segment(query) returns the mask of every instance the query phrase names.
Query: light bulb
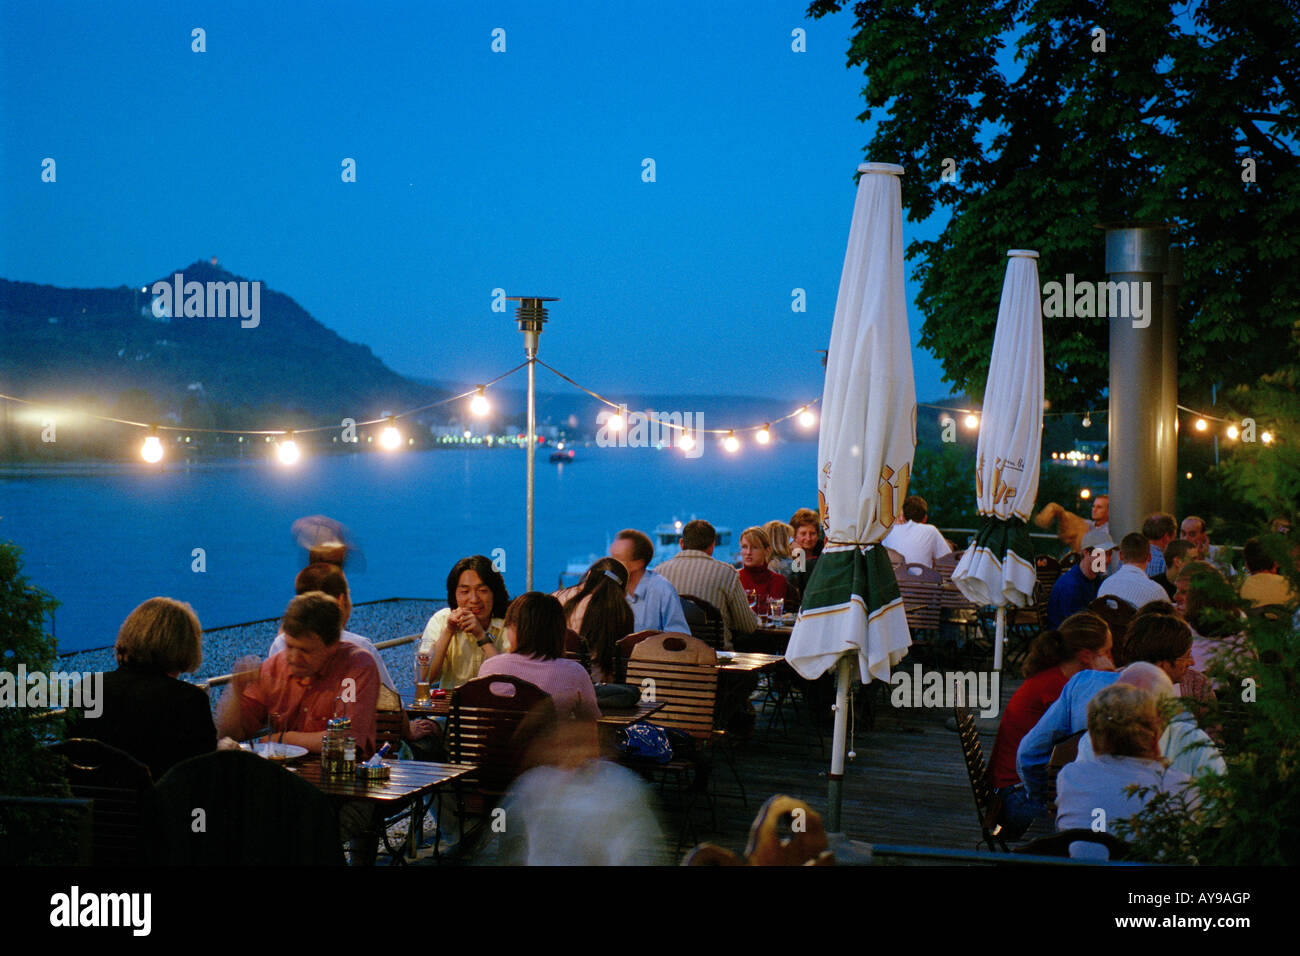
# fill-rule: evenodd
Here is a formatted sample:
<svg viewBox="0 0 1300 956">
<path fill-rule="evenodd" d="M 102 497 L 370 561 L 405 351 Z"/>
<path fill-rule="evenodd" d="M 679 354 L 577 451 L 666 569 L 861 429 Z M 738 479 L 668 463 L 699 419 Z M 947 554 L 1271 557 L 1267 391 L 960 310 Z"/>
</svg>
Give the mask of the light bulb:
<svg viewBox="0 0 1300 956">
<path fill-rule="evenodd" d="M 730 453 L 734 453 L 740 449 L 740 442 L 733 433 L 729 433 L 724 441 L 724 449 Z"/>
<path fill-rule="evenodd" d="M 1236 426 L 1230 425 L 1226 431 L 1227 437 L 1234 440 L 1238 438 L 1239 432 Z"/>
<path fill-rule="evenodd" d="M 811 428 L 816 422 L 816 417 L 815 413 L 805 407 L 800 413 L 798 417 L 798 421 L 801 426 L 807 428 Z"/>
<path fill-rule="evenodd" d="M 1082 420 L 1082 425 L 1085 429 L 1091 427 L 1091 419 L 1089 414 L 1085 414 Z"/>
<path fill-rule="evenodd" d="M 1265 444 L 1269 444 L 1273 441 L 1273 437 L 1271 432 L 1265 431 L 1260 434 L 1260 440 Z"/>
<path fill-rule="evenodd" d="M 300 457 L 300 451 L 295 441 L 291 438 L 287 438 L 277 443 L 277 452 L 280 462 L 285 465 L 291 465 L 296 463 Z"/>
<path fill-rule="evenodd" d="M 683 432 L 678 442 L 679 447 L 685 451 L 690 451 L 694 449 L 696 443 L 694 438 L 687 432 Z"/>
<path fill-rule="evenodd" d="M 1203 418 L 1198 418 L 1195 423 L 1195 427 L 1197 431 L 1202 432 L 1206 431 L 1208 427 L 1208 422 Z"/>
<path fill-rule="evenodd" d="M 974 429 L 978 427 L 979 421 L 978 416 L 973 413 L 968 413 L 964 419 L 964 423 L 967 429 Z"/>
<path fill-rule="evenodd" d="M 402 439 L 401 433 L 395 425 L 393 419 L 389 419 L 389 423 L 382 431 L 380 437 L 380 446 L 387 450 L 394 450 L 400 447 Z"/>
<path fill-rule="evenodd" d="M 1086 500 L 1091 497 L 1091 493 L 1090 489 L 1084 488 L 1079 493 L 1080 498 Z"/>
<path fill-rule="evenodd" d="M 621 431 L 624 427 L 625 421 L 621 413 L 615 412 L 607 419 L 607 426 L 611 432 L 616 432 Z"/>
<path fill-rule="evenodd" d="M 156 434 L 151 434 L 145 440 L 141 449 L 141 453 L 143 460 L 149 463 L 157 463 L 161 461 L 164 453 L 162 443 Z"/>
<path fill-rule="evenodd" d="M 771 437 L 770 430 L 770 426 L 766 424 L 758 430 L 755 436 L 756 441 L 760 444 L 769 444 Z"/>
<path fill-rule="evenodd" d="M 485 395 L 485 390 L 483 386 L 479 386 L 477 392 L 471 401 L 470 405 L 470 409 L 473 414 L 480 417 L 485 416 L 490 410 L 490 404 Z"/>
</svg>

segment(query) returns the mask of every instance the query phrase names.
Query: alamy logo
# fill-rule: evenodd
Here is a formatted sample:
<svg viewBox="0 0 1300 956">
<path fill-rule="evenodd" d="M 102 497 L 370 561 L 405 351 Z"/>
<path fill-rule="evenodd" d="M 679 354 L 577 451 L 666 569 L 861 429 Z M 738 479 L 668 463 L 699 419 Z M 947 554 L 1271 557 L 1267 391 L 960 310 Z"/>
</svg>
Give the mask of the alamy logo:
<svg viewBox="0 0 1300 956">
<path fill-rule="evenodd" d="M 703 426 L 703 413 L 682 412 L 628 412 L 623 409 L 616 411 L 604 409 L 597 414 L 598 430 L 595 443 L 601 447 L 681 447 L 686 458 L 700 458 L 703 452 L 702 432 Z"/>
<path fill-rule="evenodd" d="M 1134 328 L 1147 328 L 1151 322 L 1152 289 L 1150 281 L 1136 282 L 1084 281 L 1076 283 L 1073 273 L 1067 273 L 1065 285 L 1055 281 L 1049 282 L 1042 287 L 1043 300 L 1042 311 L 1045 318 L 1068 317 L 1132 318 Z"/>
<path fill-rule="evenodd" d="M 85 717 L 96 718 L 102 714 L 102 672 L 28 672 L 24 664 L 19 663 L 16 672 L 0 671 L 0 707 L 43 708 L 75 708 L 83 711 Z"/>
<path fill-rule="evenodd" d="M 213 318 L 239 317 L 241 328 L 256 328 L 260 323 L 260 281 L 201 282 L 184 280 L 183 273 L 175 273 L 170 283 L 163 280 L 156 281 L 151 290 L 154 297 L 152 305 L 153 316 L 160 319 L 182 316 L 186 317 Z"/>
<path fill-rule="evenodd" d="M 81 893 L 78 886 L 73 885 L 68 893 L 56 893 L 51 898 L 50 925 L 56 927 L 130 927 L 134 936 L 148 936 L 151 931 L 151 894 L 147 892 L 125 893 Z"/>
<path fill-rule="evenodd" d="M 914 664 L 911 674 L 901 669 L 890 676 L 891 691 L 890 702 L 893 707 L 919 707 L 951 709 L 955 706 L 978 708 L 981 717 L 990 718 L 998 715 L 1000 707 L 1000 675 L 998 671 L 960 672 L 924 671 L 920 664 Z"/>
</svg>

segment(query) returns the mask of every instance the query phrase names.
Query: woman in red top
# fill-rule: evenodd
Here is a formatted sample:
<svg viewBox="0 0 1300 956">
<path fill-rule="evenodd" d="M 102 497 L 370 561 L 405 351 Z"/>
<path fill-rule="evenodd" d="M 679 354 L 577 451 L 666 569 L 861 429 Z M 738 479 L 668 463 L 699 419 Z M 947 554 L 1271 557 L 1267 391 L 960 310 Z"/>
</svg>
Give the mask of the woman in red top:
<svg viewBox="0 0 1300 956">
<path fill-rule="evenodd" d="M 767 613 L 769 598 L 785 599 L 788 583 L 781 575 L 770 570 L 768 565 L 771 554 L 770 542 L 762 528 L 756 526 L 745 529 L 740 536 L 740 554 L 742 565 L 739 575 L 743 589 L 747 592 L 753 591 L 756 597 L 755 614 Z"/>
<path fill-rule="evenodd" d="M 1083 669 L 1114 670 L 1111 658 L 1112 636 L 1104 620 L 1097 615 L 1084 611 L 1065 618 L 1059 629 L 1042 632 L 1033 642 L 1023 668 L 1025 679 L 1006 706 L 999 727 L 988 770 L 990 784 L 1003 799 L 998 819 L 1008 840 L 1018 839 L 1035 819 L 1047 809 L 1044 805 L 1028 796 L 1016 773 L 1016 754 L 1021 740 L 1035 725 L 1060 694 L 1069 678 Z"/>
</svg>

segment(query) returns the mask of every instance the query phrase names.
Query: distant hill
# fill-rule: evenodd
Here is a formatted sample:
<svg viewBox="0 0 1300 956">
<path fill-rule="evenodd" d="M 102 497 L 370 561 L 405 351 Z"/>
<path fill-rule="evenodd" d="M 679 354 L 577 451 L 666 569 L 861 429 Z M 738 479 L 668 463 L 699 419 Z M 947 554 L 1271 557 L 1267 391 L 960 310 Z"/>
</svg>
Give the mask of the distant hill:
<svg viewBox="0 0 1300 956">
<path fill-rule="evenodd" d="M 152 294 L 133 287 L 106 289 L 63 288 L 0 279 L 0 385 L 21 395 L 56 396 L 96 393 L 109 397 L 134 388 L 150 394 L 165 408 L 177 408 L 197 394 L 213 406 L 232 408 L 240 406 L 289 408 L 317 416 L 361 416 L 424 404 L 446 395 L 441 391 L 404 378 L 385 366 L 366 346 L 346 341 L 316 320 L 289 296 L 261 286 L 259 325 L 243 329 L 239 318 L 152 317 Z M 201 260 L 179 269 L 186 282 L 238 282 L 248 279 Z M 157 279 L 170 282 L 172 272 Z M 141 285 L 151 289 L 154 279 Z"/>
</svg>

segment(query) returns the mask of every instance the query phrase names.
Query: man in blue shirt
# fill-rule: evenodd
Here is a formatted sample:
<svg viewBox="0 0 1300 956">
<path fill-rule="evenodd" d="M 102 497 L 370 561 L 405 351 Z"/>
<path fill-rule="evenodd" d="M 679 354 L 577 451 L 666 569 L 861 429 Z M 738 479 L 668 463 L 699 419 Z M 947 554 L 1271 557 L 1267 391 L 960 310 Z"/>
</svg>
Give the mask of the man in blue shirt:
<svg viewBox="0 0 1300 956">
<path fill-rule="evenodd" d="M 643 533 L 633 529 L 623 529 L 610 547 L 610 555 L 624 565 L 628 571 L 628 601 L 633 610 L 635 631 L 653 630 L 691 634 L 678 593 L 669 581 L 647 567 L 654 554 L 652 541 Z"/>
<path fill-rule="evenodd" d="M 1097 596 L 1104 572 L 1104 566 L 1108 563 L 1115 546 L 1107 531 L 1094 530 L 1084 536 L 1081 559 L 1074 566 L 1058 578 L 1049 596 L 1047 615 L 1049 629 L 1056 629 L 1069 616 L 1085 609 Z"/>
</svg>

